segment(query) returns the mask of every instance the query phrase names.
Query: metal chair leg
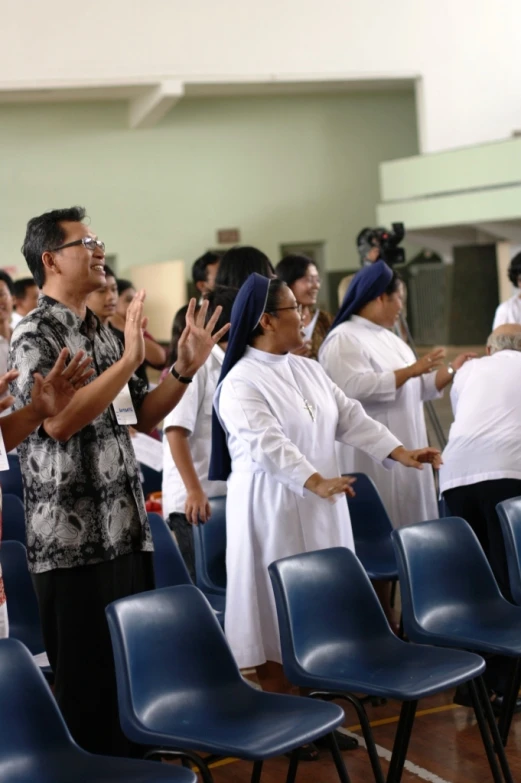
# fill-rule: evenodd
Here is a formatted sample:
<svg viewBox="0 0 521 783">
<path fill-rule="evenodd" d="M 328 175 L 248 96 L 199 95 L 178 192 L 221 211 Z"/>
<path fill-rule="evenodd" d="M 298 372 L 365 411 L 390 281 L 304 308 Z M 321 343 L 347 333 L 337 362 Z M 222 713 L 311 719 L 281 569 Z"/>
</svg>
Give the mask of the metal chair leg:
<svg viewBox="0 0 521 783">
<path fill-rule="evenodd" d="M 251 783 L 260 783 L 263 765 L 263 761 L 262 760 L 258 761 L 255 761 L 253 767 L 251 779 Z"/>
<path fill-rule="evenodd" d="M 490 735 L 488 732 L 488 728 L 483 709 L 478 692 L 475 681 L 472 680 L 468 682 L 469 690 L 471 695 L 478 724 L 494 781 L 494 783 L 503 783 L 501 774 Z"/>
<path fill-rule="evenodd" d="M 513 662 L 513 666 L 504 697 L 504 701 L 499 720 L 499 730 L 504 747 L 506 746 L 515 708 L 521 681 L 521 659 L 518 659 Z"/>
<path fill-rule="evenodd" d="M 334 733 L 326 735 L 329 743 L 330 749 L 337 772 L 341 783 L 351 783 L 350 779 L 336 740 Z"/>
<path fill-rule="evenodd" d="M 482 676 L 475 679 L 477 690 L 490 731 L 495 751 L 498 757 L 503 774 L 504 780 L 508 783 L 513 783 L 512 775 L 501 738 L 499 730 L 489 697 L 488 692 Z"/>
<path fill-rule="evenodd" d="M 296 748 L 291 754 L 286 783 L 294 783 L 296 776 L 298 766 L 300 757 L 300 748 Z"/>
<path fill-rule="evenodd" d="M 347 701 L 355 708 L 362 730 L 375 780 L 375 783 L 385 783 L 385 780 L 377 752 L 371 727 L 364 707 L 362 701 L 352 694 L 348 692 L 313 692 L 310 696 L 328 701 L 336 699 L 342 699 Z"/>
<path fill-rule="evenodd" d="M 179 758 L 182 760 L 187 760 L 199 770 L 203 783 L 213 783 L 213 777 L 206 763 L 197 753 L 186 750 L 176 750 L 159 748 L 148 751 L 144 756 L 144 760 L 149 760 L 156 756 L 160 758 L 162 757 Z"/>
<path fill-rule="evenodd" d="M 404 702 L 403 701 L 390 764 L 386 781 L 389 783 L 400 783 L 409 743 L 418 702 L 417 701 Z"/>
</svg>

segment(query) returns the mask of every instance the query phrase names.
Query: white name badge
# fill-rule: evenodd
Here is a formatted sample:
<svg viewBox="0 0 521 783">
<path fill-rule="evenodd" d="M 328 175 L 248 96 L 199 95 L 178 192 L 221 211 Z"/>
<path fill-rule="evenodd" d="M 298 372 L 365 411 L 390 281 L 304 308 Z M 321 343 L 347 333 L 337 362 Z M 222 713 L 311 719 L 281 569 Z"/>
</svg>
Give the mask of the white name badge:
<svg viewBox="0 0 521 783">
<path fill-rule="evenodd" d="M 9 470 L 9 464 L 6 451 L 2 433 L 0 428 L 0 471 Z"/>
<path fill-rule="evenodd" d="M 118 424 L 123 425 L 133 425 L 137 423 L 137 419 L 130 392 L 128 384 L 127 383 L 117 396 L 113 402 L 113 406 Z"/>
</svg>

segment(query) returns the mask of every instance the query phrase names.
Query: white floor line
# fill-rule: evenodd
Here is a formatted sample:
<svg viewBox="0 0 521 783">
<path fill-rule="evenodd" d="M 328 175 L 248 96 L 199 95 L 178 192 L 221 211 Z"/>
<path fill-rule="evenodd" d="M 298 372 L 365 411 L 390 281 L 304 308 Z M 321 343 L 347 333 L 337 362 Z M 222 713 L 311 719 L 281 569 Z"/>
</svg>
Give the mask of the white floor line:
<svg viewBox="0 0 521 783">
<path fill-rule="evenodd" d="M 430 783 L 450 783 L 450 782 L 427 770 L 407 760 L 406 759 L 404 767 L 407 771 L 421 779 Z M 356 738 L 361 746 L 365 748 L 367 747 L 363 736 L 339 727 L 338 731 L 351 737 Z M 390 762 L 392 754 L 389 750 L 377 744 L 376 745 L 376 749 L 378 756 Z"/>
</svg>

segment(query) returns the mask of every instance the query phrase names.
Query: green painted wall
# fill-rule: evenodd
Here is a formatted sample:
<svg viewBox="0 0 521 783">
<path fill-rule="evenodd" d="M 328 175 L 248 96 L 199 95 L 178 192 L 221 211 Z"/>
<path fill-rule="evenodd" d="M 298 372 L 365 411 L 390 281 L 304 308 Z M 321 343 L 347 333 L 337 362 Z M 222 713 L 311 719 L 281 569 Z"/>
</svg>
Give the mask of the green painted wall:
<svg viewBox="0 0 521 783">
<path fill-rule="evenodd" d="M 48 209 L 78 203 L 87 206 L 94 230 L 107 242 L 107 252 L 117 254 L 119 271 L 136 264 L 181 258 L 189 263 L 207 248 L 216 246 L 216 229 L 240 227 L 242 242 L 257 245 L 276 261 L 281 243 L 325 240 L 327 265 L 331 270 L 351 266 L 355 257 L 354 237 L 361 226 L 374 224 L 378 193 L 378 163 L 418 153 L 414 98 L 409 92 L 331 95 L 183 100 L 152 130 L 130 131 L 127 127 L 127 105 L 118 103 L 36 105 L 0 107 L 0 266 L 15 264 L 25 274 L 25 264 L 19 252 L 28 218 Z"/>
</svg>

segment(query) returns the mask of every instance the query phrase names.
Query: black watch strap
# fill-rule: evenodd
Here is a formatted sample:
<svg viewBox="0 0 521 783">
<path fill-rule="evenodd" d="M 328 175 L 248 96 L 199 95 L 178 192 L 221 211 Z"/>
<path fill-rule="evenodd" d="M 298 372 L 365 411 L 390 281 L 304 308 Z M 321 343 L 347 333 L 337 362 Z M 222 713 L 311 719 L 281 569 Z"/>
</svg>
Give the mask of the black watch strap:
<svg viewBox="0 0 521 783">
<path fill-rule="evenodd" d="M 191 383 L 193 379 L 192 377 L 188 377 L 182 376 L 176 371 L 175 366 L 172 366 L 171 371 L 172 376 L 178 381 L 183 384 L 187 384 Z"/>
</svg>

